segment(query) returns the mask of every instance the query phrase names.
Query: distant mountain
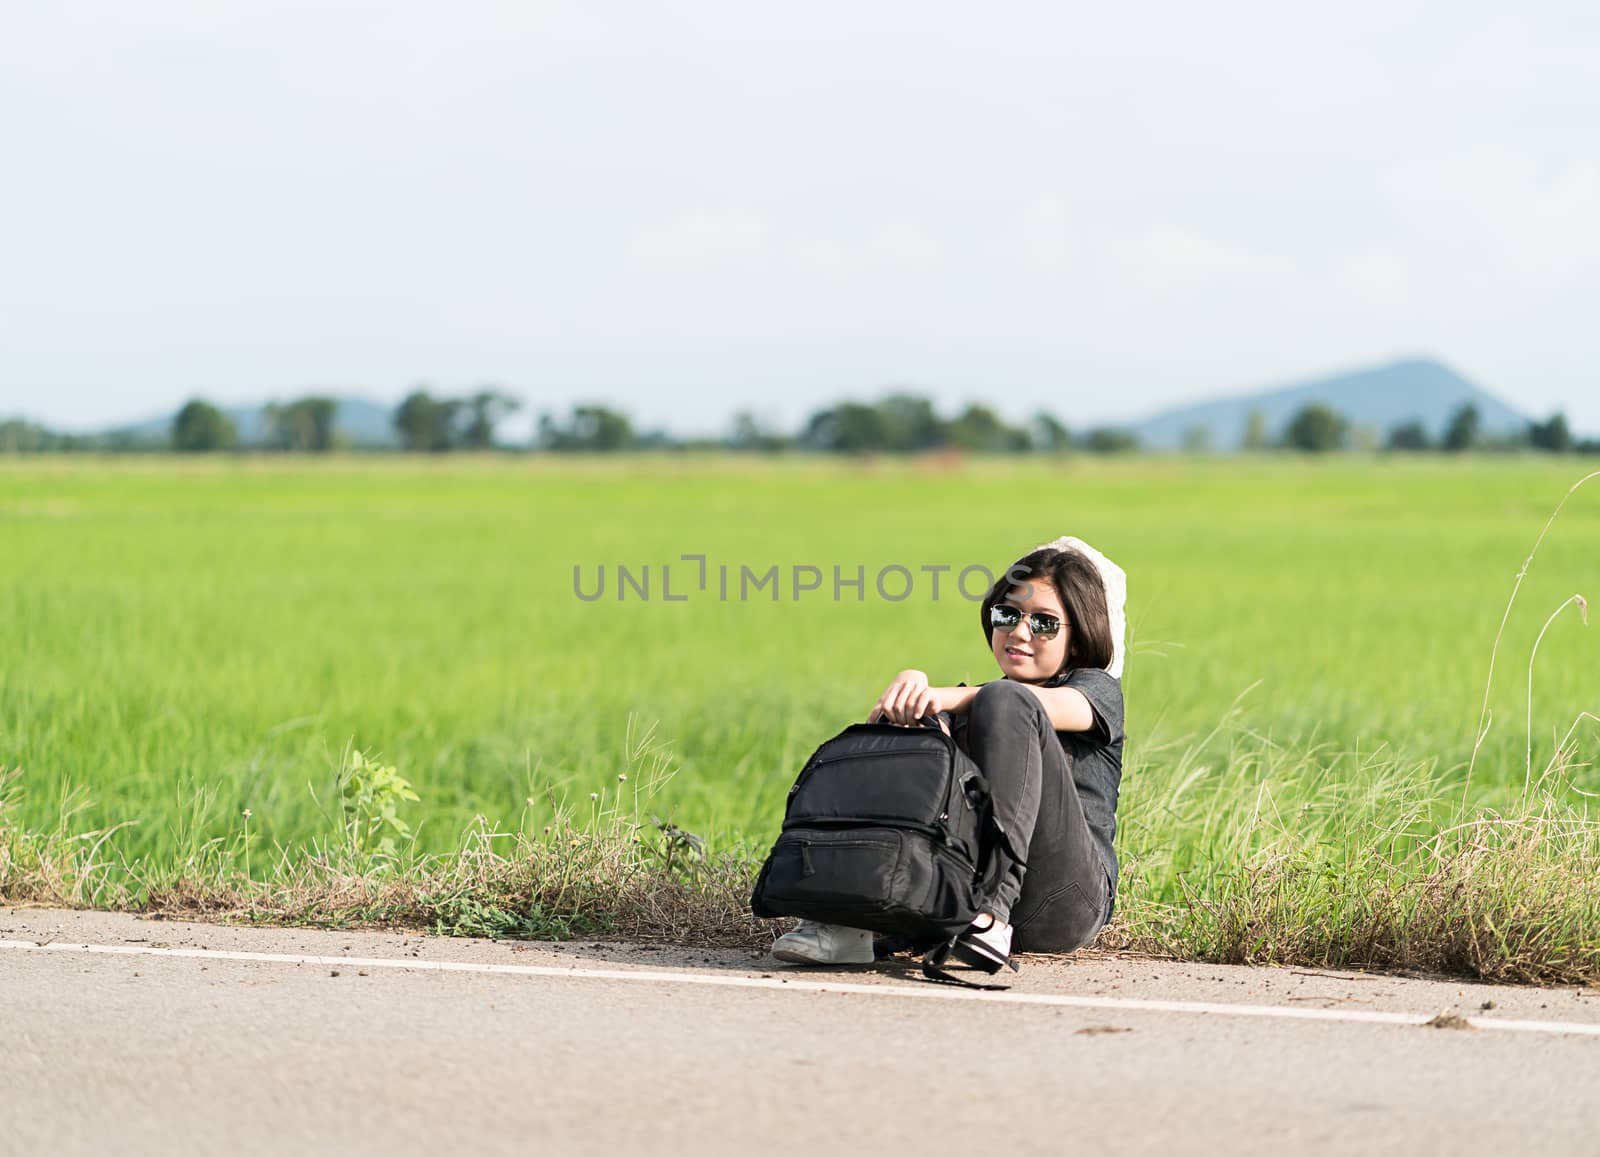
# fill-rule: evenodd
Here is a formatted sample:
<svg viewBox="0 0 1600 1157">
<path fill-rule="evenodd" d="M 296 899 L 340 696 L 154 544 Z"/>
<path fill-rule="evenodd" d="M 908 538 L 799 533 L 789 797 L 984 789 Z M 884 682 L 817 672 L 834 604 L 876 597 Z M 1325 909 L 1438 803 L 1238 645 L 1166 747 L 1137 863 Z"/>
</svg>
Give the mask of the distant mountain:
<svg viewBox="0 0 1600 1157">
<path fill-rule="evenodd" d="M 399 444 L 392 425 L 393 407 L 358 398 L 338 398 L 334 429 L 352 445 L 363 447 L 392 447 Z M 266 405 L 220 407 L 233 423 L 242 444 L 260 444 L 267 436 Z M 122 437 L 141 442 L 165 442 L 169 437 L 176 412 L 106 431 L 109 437 Z"/>
<path fill-rule="evenodd" d="M 1529 418 L 1443 364 L 1429 359 L 1412 359 L 1249 394 L 1171 409 L 1129 426 L 1146 449 L 1178 449 L 1189 430 L 1206 430 L 1212 447 L 1223 452 L 1238 449 L 1252 412 L 1261 412 L 1270 438 L 1278 435 L 1301 406 L 1319 401 L 1347 417 L 1353 425 L 1370 427 L 1381 436 L 1396 424 L 1419 419 L 1434 439 L 1442 433 L 1451 415 L 1464 403 L 1476 405 L 1485 435 L 1525 431 Z"/>
</svg>

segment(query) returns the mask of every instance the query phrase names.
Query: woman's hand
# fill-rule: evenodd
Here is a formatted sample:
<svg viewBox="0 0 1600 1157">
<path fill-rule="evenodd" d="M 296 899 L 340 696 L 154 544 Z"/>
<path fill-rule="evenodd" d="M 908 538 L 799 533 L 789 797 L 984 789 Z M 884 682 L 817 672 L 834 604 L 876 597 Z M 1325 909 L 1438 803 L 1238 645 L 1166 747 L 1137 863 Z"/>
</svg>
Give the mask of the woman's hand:
<svg viewBox="0 0 1600 1157">
<path fill-rule="evenodd" d="M 914 669 L 900 671 L 877 701 L 868 717 L 869 722 L 877 721 L 881 718 L 889 722 L 902 725 L 913 725 L 921 716 L 937 714 L 941 709 L 939 689 L 931 687 L 927 673 Z"/>
</svg>

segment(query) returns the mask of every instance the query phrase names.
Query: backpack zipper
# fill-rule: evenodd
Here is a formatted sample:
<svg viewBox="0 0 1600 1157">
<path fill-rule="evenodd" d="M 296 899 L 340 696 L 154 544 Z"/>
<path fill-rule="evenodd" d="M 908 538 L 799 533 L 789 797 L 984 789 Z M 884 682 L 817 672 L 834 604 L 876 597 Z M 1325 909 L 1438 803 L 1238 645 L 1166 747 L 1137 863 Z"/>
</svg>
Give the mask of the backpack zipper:
<svg viewBox="0 0 1600 1157">
<path fill-rule="evenodd" d="M 934 851 L 949 856 L 969 867 L 975 866 L 972 857 L 966 856 L 953 841 L 946 839 L 934 845 Z M 842 822 L 824 827 L 819 825 L 820 830 L 833 831 L 848 831 L 856 827 L 869 828 L 886 826 L 865 822 L 859 823 Z M 925 825 L 908 821 L 892 830 L 920 831 L 926 834 L 938 834 L 933 830 L 935 825 Z M 801 856 L 806 857 L 812 845 L 802 837 L 794 842 L 802 848 Z M 809 829 L 786 829 L 780 831 L 780 838 L 793 830 L 805 831 Z M 863 841 L 875 845 L 880 841 Z M 837 847 L 841 844 L 832 844 L 826 846 Z"/>
<path fill-rule="evenodd" d="M 787 820 L 780 828 L 781 833 L 812 830 L 845 831 L 860 828 L 884 828 L 918 832 L 934 837 L 941 846 L 955 847 L 955 838 L 947 823 L 947 813 L 943 813 L 932 823 L 912 820 L 840 819 L 821 821 L 807 821 L 802 824 L 790 825 Z"/>
</svg>

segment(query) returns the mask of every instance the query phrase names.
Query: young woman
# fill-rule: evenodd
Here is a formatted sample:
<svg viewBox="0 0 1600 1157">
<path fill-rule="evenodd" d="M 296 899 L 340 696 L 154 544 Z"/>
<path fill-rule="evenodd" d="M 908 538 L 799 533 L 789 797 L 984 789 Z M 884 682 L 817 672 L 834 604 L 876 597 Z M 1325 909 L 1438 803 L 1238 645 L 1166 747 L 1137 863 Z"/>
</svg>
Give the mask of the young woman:
<svg viewBox="0 0 1600 1157">
<path fill-rule="evenodd" d="M 997 817 L 1009 833 L 1024 833 L 1026 869 L 1014 864 L 989 904 L 956 943 L 956 956 L 990 970 L 1008 962 L 1011 951 L 1069 951 L 1091 942 L 1113 913 L 1118 866 L 1113 844 L 1124 740 L 1121 683 L 1124 573 L 1081 540 L 1066 538 L 1036 549 L 1010 566 L 981 603 L 982 625 L 1002 677 L 978 686 L 934 687 L 922 670 L 902 670 L 877 699 L 868 718 L 908 726 L 931 713 L 983 770 L 990 783 Z M 774 943 L 774 957 L 794 963 L 865 963 L 874 960 L 872 932 L 806 920 Z"/>
</svg>

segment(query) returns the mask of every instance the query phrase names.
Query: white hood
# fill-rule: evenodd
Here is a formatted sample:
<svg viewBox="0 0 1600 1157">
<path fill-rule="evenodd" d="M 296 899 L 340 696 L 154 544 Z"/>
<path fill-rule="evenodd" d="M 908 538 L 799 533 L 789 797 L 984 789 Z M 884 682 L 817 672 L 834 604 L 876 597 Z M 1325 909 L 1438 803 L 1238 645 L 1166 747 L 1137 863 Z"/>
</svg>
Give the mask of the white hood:
<svg viewBox="0 0 1600 1157">
<path fill-rule="evenodd" d="M 1125 608 L 1127 588 L 1125 571 L 1084 541 L 1075 537 L 1063 536 L 1034 549 L 1074 550 L 1091 560 L 1100 573 L 1105 589 L 1110 629 L 1113 647 L 1112 659 L 1106 670 L 1114 677 L 1121 678 L 1125 654 Z"/>
</svg>

